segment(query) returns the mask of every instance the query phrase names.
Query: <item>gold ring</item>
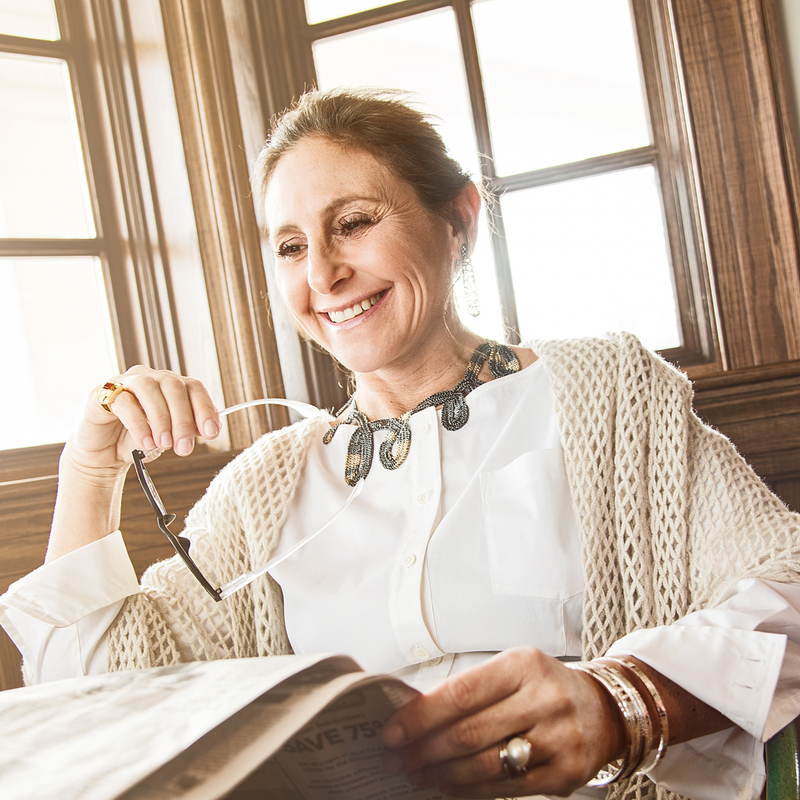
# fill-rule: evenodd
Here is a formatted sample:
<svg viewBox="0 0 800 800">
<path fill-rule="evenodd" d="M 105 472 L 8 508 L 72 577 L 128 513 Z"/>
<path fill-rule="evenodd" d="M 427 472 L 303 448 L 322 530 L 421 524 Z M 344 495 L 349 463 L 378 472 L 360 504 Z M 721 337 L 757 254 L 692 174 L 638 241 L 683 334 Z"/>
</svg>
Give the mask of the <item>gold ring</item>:
<svg viewBox="0 0 800 800">
<path fill-rule="evenodd" d="M 125 389 L 122 384 L 112 381 L 108 381 L 95 391 L 94 398 L 106 412 L 113 413 L 110 407 L 113 402 Z"/>
</svg>

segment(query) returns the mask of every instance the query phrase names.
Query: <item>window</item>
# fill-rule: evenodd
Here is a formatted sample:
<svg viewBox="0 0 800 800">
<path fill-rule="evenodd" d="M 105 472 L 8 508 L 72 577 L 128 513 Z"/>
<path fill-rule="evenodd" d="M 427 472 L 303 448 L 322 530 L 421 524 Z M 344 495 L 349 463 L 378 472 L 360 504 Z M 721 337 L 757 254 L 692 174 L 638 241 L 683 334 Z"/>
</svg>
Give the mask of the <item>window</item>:
<svg viewBox="0 0 800 800">
<path fill-rule="evenodd" d="M 15 389 L 0 400 L 4 418 L 16 420 L 0 432 L 0 451 L 16 450 L 26 464 L 48 464 L 32 472 L 51 476 L 56 452 L 72 426 L 89 388 L 137 363 L 201 377 L 220 406 L 283 391 L 279 375 L 269 364 L 275 357 L 263 273 L 259 258 L 247 258 L 254 272 L 249 281 L 241 269 L 242 246 L 235 241 L 240 234 L 222 187 L 209 187 L 211 161 L 225 153 L 206 131 L 201 142 L 192 140 L 192 95 L 175 96 L 170 62 L 165 24 L 158 2 L 5 0 L 0 5 L 0 98 L 4 122 L 0 134 L 0 332 L 0 366 L 15 377 Z M 209 446 L 215 449 L 239 448 L 287 418 L 281 414 L 256 413 L 231 422 L 229 433 Z M 257 250 L 257 233 L 247 187 L 247 167 L 244 163 L 233 179 Z M 216 205 L 203 205 L 203 192 L 228 205 L 226 217 Z M 259 330 L 253 342 L 244 309 L 251 309 L 250 324 Z M 229 270 L 221 270 L 229 253 L 236 253 Z M 11 473 L 17 456 L 3 456 Z M 46 448 L 35 456 L 26 450 L 39 444 Z M 197 157 L 186 158 L 185 147 L 193 146 Z M 223 230 L 227 243 L 214 235 Z"/>
<path fill-rule="evenodd" d="M 86 127 L 78 112 L 80 104 L 74 43 L 62 33 L 67 27 L 51 1 L 5 3 L 0 16 L 0 112 L 5 123 L 0 128 L 0 335 L 3 344 L 0 365 L 4 375 L 14 375 L 14 390 L 1 393 L 0 409 L 3 419 L 16 421 L 0 430 L 0 450 L 64 441 L 88 387 L 97 382 L 98 376 L 118 373 L 116 319 L 109 302 L 111 287 L 107 249 L 99 231 L 106 230 L 88 156 Z M 61 332 L 57 339 L 50 335 L 55 327 Z"/>
<path fill-rule="evenodd" d="M 665 105 L 664 59 L 674 71 L 681 65 L 669 42 L 636 33 L 649 25 L 646 5 L 625 0 L 550 2 L 543 0 L 474 0 L 470 2 L 340 3 L 307 1 L 305 36 L 311 47 L 317 82 L 323 88 L 352 85 L 382 86 L 411 90 L 422 108 L 442 117 L 441 131 L 452 153 L 492 188 L 498 199 L 485 220 L 475 257 L 483 314 L 469 324 L 483 334 L 516 342 L 541 337 L 601 335 L 608 330 L 630 330 L 683 365 L 713 361 L 712 312 L 707 299 L 705 259 L 696 225 L 699 198 L 688 194 L 689 141 L 678 137 Z M 675 153 L 683 153 L 683 164 L 675 162 Z M 673 106 L 681 100 L 672 88 Z"/>
</svg>

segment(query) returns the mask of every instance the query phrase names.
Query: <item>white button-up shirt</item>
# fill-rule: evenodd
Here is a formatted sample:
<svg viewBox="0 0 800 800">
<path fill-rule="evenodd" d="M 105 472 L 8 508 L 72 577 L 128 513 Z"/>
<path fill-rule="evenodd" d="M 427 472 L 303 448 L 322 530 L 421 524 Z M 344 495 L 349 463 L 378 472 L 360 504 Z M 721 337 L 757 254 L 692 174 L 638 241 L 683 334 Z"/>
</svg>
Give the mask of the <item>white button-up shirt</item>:
<svg viewBox="0 0 800 800">
<path fill-rule="evenodd" d="M 284 593 L 287 630 L 295 652 L 346 651 L 370 671 L 390 672 L 455 653 L 457 668 L 514 645 L 533 645 L 554 656 L 580 656 L 580 624 L 583 583 L 579 537 L 566 478 L 554 408 L 545 371 L 538 364 L 515 375 L 483 385 L 469 395 L 470 420 L 459 431 L 444 430 L 434 407 L 411 416 L 411 446 L 407 460 L 395 471 L 384 470 L 377 453 L 385 432 L 375 435 L 375 457 L 363 492 L 333 527 L 271 571 Z M 312 444 L 299 490 L 281 537 L 281 548 L 287 548 L 324 523 L 332 510 L 342 506 L 350 491 L 343 479 L 347 445 L 355 426 L 341 426 L 329 445 Z M 415 681 L 417 669 L 404 672 Z M 427 670 L 425 684 L 435 676 Z"/>
<path fill-rule="evenodd" d="M 424 691 L 450 675 L 510 646 L 532 645 L 555 657 L 579 657 L 583 584 L 578 533 L 566 478 L 552 394 L 546 372 L 538 362 L 521 372 L 480 386 L 467 397 L 471 417 L 461 431 L 444 430 L 437 410 L 430 408 L 411 417 L 412 442 L 408 458 L 396 471 L 384 470 L 377 451 L 384 434 L 376 434 L 374 462 L 361 495 L 331 527 L 272 571 L 284 594 L 287 632 L 295 652 L 345 652 L 371 671 L 393 672 Z M 722 606 L 692 614 L 672 626 L 636 632 L 617 642 L 610 652 L 636 655 L 741 726 L 673 747 L 651 776 L 665 787 L 700 800 L 758 796 L 764 774 L 759 738 L 771 735 L 800 712 L 800 589 L 796 587 L 750 580 L 741 582 Z M 44 566 L 13 586 L 0 601 L 2 622 L 24 654 L 31 679 L 43 680 L 103 670 L 106 632 L 124 597 L 139 590 L 118 533 Z M 323 524 L 344 504 L 350 491 L 343 481 L 345 455 L 352 426 L 341 426 L 330 445 L 312 444 L 302 480 L 281 536 L 280 553 Z M 73 623 L 56 630 L 47 622 Z"/>
</svg>

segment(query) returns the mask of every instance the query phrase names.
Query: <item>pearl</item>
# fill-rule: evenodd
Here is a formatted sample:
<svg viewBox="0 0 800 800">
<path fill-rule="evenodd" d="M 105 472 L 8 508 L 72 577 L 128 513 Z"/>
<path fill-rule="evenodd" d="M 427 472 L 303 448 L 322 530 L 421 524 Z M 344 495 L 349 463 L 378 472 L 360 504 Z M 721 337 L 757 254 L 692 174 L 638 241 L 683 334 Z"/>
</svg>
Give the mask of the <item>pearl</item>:
<svg viewBox="0 0 800 800">
<path fill-rule="evenodd" d="M 509 765 L 514 771 L 519 772 L 526 771 L 532 748 L 530 743 L 525 737 L 515 736 L 508 741 L 506 745 L 507 760 Z"/>
</svg>

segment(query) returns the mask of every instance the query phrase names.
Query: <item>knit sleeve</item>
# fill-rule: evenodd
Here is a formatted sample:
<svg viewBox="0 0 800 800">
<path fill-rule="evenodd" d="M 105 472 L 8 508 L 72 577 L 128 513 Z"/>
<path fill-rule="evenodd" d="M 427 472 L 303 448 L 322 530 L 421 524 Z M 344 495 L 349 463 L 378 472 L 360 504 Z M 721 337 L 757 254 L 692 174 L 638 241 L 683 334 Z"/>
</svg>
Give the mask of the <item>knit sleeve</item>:
<svg viewBox="0 0 800 800">
<path fill-rule="evenodd" d="M 739 578 L 756 577 L 782 582 L 800 581 L 800 516 L 789 511 L 763 484 L 725 436 L 702 423 L 691 409 L 691 384 L 675 368 L 647 350 L 630 333 L 608 338 L 533 343 L 534 351 L 543 359 L 552 383 L 571 494 L 580 529 L 585 584 L 583 614 L 583 658 L 590 659 L 604 654 L 614 642 L 633 631 L 671 624 L 692 611 L 716 605 Z M 640 776 L 609 788 L 608 798 L 676 800 L 677 796 Z"/>
<path fill-rule="evenodd" d="M 604 654 L 614 641 L 633 630 L 671 623 L 693 610 L 715 603 L 741 577 L 757 577 L 779 581 L 797 580 L 800 573 L 800 528 L 797 515 L 791 512 L 769 491 L 723 435 L 702 423 L 691 409 L 692 390 L 687 378 L 658 356 L 646 350 L 633 335 L 623 334 L 609 338 L 534 343 L 552 382 L 571 493 L 581 532 L 585 584 L 583 624 L 584 657 L 591 658 Z"/>
<path fill-rule="evenodd" d="M 281 590 L 269 576 L 263 576 L 219 604 L 213 601 L 176 556 L 151 566 L 141 579 L 142 593 L 128 598 L 108 634 L 108 671 L 159 666 L 187 661 L 291 653 L 285 630 Z M 267 562 L 276 545 L 301 475 L 311 437 L 319 431 L 320 419 L 304 421 L 266 436 L 238 456 L 212 482 L 204 496 L 188 514 L 183 533 L 191 542 L 190 555 L 212 584 L 219 586 Z"/>
<path fill-rule="evenodd" d="M 781 582 L 800 581 L 800 515 L 792 512 L 762 482 L 725 436 L 702 423 L 696 416 L 692 415 L 689 428 L 690 446 L 690 490 L 688 508 L 689 529 L 691 533 L 691 576 L 692 594 L 691 611 L 719 603 L 732 585 L 741 578 L 754 577 Z"/>
</svg>

